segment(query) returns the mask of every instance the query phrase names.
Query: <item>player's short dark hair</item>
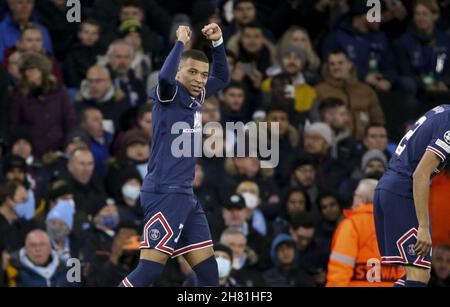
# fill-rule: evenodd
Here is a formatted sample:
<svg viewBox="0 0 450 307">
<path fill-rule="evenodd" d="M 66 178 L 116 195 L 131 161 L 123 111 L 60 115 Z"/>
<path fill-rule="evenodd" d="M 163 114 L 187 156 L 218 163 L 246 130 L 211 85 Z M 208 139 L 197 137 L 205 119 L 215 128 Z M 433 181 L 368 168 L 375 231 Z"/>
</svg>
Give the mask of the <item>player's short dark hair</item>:
<svg viewBox="0 0 450 307">
<path fill-rule="evenodd" d="M 195 49 L 192 49 L 185 51 L 182 53 L 181 60 L 183 61 L 188 59 L 192 59 L 198 61 L 204 62 L 209 64 L 209 60 L 205 53 L 203 51 Z"/>
<path fill-rule="evenodd" d="M 223 90 L 224 93 L 228 91 L 229 89 L 233 89 L 233 88 L 242 90 L 245 94 L 245 88 L 242 82 L 234 81 L 230 81 L 230 82 Z"/>
<path fill-rule="evenodd" d="M 14 198 L 14 196 L 18 187 L 21 186 L 21 183 L 15 181 L 11 181 L 0 185 L 0 206 L 9 198 Z"/>
<path fill-rule="evenodd" d="M 256 8 L 255 2 L 252 0 L 237 0 L 233 1 L 233 10 L 237 9 L 238 5 L 240 5 L 242 3 L 248 2 L 252 4 L 254 4 L 252 5 Z"/>
<path fill-rule="evenodd" d="M 370 129 L 373 128 L 384 128 L 387 132 L 387 129 L 385 125 L 378 123 L 372 123 L 367 126 L 366 127 L 364 131 L 364 137 L 367 137 Z"/>
<path fill-rule="evenodd" d="M 291 219 L 290 224 L 291 228 L 295 230 L 299 229 L 300 227 L 305 228 L 316 228 L 316 223 L 311 213 L 307 212 L 305 212 L 295 216 Z"/>
</svg>

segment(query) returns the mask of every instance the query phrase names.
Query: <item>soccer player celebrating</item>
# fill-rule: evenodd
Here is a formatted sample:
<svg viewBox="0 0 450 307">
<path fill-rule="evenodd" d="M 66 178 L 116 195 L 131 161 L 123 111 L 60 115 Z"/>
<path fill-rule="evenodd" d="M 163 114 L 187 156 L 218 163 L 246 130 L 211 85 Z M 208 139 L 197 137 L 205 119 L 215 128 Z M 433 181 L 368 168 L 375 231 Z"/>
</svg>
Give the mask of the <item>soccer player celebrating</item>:
<svg viewBox="0 0 450 307">
<path fill-rule="evenodd" d="M 221 30 L 217 24 L 213 23 L 205 26 L 201 31 L 212 44 L 212 63 L 211 74 L 208 58 L 203 52 L 196 50 L 182 51 L 191 38 L 192 33 L 188 26 L 181 26 L 176 30 L 177 41 L 160 71 L 158 86 L 151 95 L 155 101 L 153 108 L 153 146 L 146 176 L 141 191 L 141 205 L 145 213 L 145 225 L 140 246 L 141 250 L 139 265 L 120 283 L 121 287 L 149 287 L 161 273 L 169 257 L 184 256 L 196 274 L 198 286 L 218 286 L 218 270 L 207 220 L 201 206 L 193 193 L 193 184 L 195 165 L 195 158 L 192 149 L 190 155 L 180 155 L 173 152 L 177 146 L 172 146 L 179 137 L 194 140 L 194 134 L 202 133 L 200 109 L 202 104 L 207 97 L 213 95 L 226 86 L 230 80 Z M 185 129 L 174 129 L 179 122 L 189 126 Z"/>
<path fill-rule="evenodd" d="M 399 280 L 394 286 L 425 287 L 429 281 L 431 264 L 431 229 L 428 206 L 430 183 L 430 179 L 444 167 L 450 154 L 450 105 L 441 105 L 429 111 L 417 121 L 400 142 L 389 164 L 388 170 L 380 181 L 375 192 L 374 213 L 377 236 L 383 263 L 398 263 L 406 266 L 406 280 Z"/>
</svg>

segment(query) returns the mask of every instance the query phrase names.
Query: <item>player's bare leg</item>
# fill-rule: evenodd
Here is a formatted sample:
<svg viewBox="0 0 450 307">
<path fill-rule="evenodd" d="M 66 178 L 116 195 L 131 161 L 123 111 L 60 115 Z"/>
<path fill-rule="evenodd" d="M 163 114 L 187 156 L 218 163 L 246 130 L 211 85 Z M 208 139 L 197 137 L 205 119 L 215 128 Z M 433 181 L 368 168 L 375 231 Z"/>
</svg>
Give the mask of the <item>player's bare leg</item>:
<svg viewBox="0 0 450 307">
<path fill-rule="evenodd" d="M 138 265 L 121 283 L 118 287 L 149 287 L 159 276 L 162 272 L 167 261 L 170 255 L 155 249 L 141 249 L 140 256 L 140 260 Z"/>
<path fill-rule="evenodd" d="M 407 266 L 405 267 L 407 278 L 407 283 L 410 281 L 415 282 L 419 282 L 424 284 L 428 284 L 430 277 L 430 269 L 423 268 L 412 266 Z"/>
<path fill-rule="evenodd" d="M 196 274 L 199 287 L 215 287 L 219 286 L 219 280 L 217 263 L 215 259 L 213 247 L 209 247 L 203 249 L 195 250 L 183 255 L 192 268 Z"/>
</svg>

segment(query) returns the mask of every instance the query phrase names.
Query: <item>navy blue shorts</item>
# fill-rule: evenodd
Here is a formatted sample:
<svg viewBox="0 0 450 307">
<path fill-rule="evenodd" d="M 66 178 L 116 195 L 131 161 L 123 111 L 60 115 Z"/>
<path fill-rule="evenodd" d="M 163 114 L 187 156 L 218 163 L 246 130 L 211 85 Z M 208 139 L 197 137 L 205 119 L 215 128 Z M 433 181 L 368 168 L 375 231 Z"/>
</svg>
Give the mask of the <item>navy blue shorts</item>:
<svg viewBox="0 0 450 307">
<path fill-rule="evenodd" d="M 376 189 L 374 199 L 374 216 L 378 243 L 383 263 L 394 263 L 406 265 L 410 265 L 425 268 L 431 268 L 431 252 L 424 257 L 416 255 L 414 248 L 417 238 L 418 222 L 413 199 L 382 189 Z"/>
<path fill-rule="evenodd" d="M 194 195 L 182 194 L 166 194 L 145 192 L 141 191 L 141 203 L 145 216 L 145 224 L 140 246 L 141 249 L 155 249 L 170 255 L 173 258 L 191 251 L 213 246 L 211 238 L 209 226 L 203 209 Z"/>
</svg>

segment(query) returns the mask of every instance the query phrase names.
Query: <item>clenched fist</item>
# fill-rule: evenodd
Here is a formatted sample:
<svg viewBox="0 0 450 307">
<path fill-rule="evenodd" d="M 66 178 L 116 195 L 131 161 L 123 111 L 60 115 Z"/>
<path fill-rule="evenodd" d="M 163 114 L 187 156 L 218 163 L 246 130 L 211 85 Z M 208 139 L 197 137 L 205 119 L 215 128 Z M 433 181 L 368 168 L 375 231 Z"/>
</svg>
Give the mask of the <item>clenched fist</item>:
<svg viewBox="0 0 450 307">
<path fill-rule="evenodd" d="M 203 27 L 202 32 L 206 37 L 208 40 L 215 41 L 220 40 L 220 39 L 222 36 L 222 32 L 219 26 L 215 23 L 211 23 Z"/>
<path fill-rule="evenodd" d="M 179 26 L 176 32 L 177 39 L 183 43 L 185 45 L 189 42 L 192 36 L 192 32 L 190 28 L 187 26 Z"/>
</svg>

